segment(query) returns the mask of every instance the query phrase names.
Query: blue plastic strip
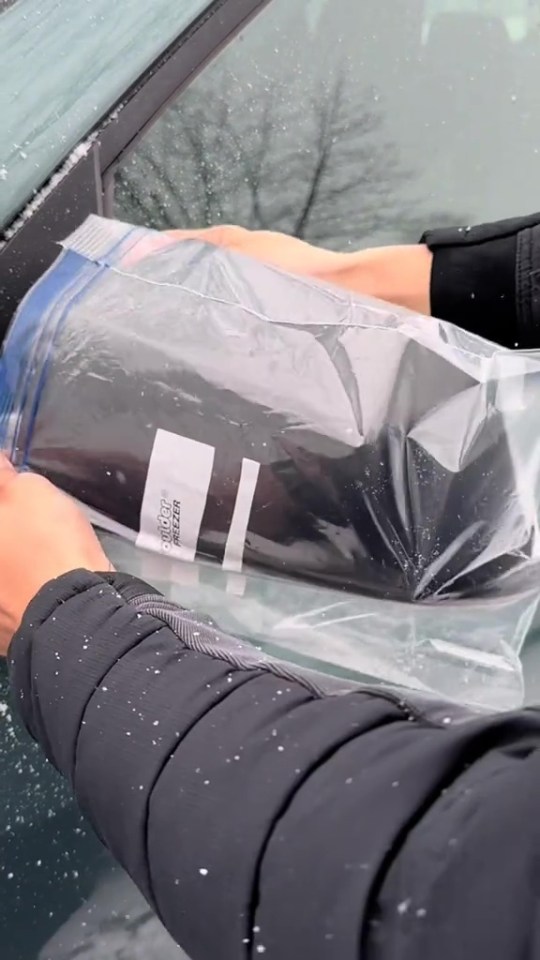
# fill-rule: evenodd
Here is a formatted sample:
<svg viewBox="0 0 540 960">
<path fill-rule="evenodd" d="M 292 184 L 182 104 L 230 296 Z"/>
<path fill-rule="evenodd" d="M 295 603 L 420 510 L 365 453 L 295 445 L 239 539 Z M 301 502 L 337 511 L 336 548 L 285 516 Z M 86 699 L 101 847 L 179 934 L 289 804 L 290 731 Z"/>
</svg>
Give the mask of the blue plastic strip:
<svg viewBox="0 0 540 960">
<path fill-rule="evenodd" d="M 5 342 L 0 363 L 0 439 L 5 442 L 9 415 L 16 413 L 16 399 L 19 394 L 21 408 L 26 391 L 21 389 L 27 378 L 23 369 L 29 366 L 37 338 L 45 325 L 55 305 L 80 271 L 80 258 L 69 257 L 63 252 L 53 266 L 31 290 L 18 309 Z"/>
<path fill-rule="evenodd" d="M 47 328 L 47 336 L 43 337 L 43 348 L 34 358 L 37 369 L 30 369 L 29 374 L 34 373 L 38 378 L 31 383 L 27 375 L 25 396 L 21 399 L 19 410 L 21 417 L 26 416 L 27 420 L 25 435 L 24 449 L 18 452 L 18 464 L 23 467 L 27 466 L 30 447 L 33 436 L 33 430 L 44 386 L 46 382 L 51 358 L 57 333 L 62 327 L 69 310 L 95 281 L 105 268 L 87 260 L 83 257 L 70 251 L 65 251 L 64 256 L 73 281 L 64 286 L 61 293 L 55 299 L 48 317 L 44 318 L 43 329 Z"/>
<path fill-rule="evenodd" d="M 15 454 L 22 418 L 26 419 L 24 450 L 16 453 L 17 466 L 26 467 L 35 422 L 55 340 L 72 305 L 80 300 L 88 288 L 96 282 L 100 275 L 111 267 L 125 246 L 129 234 L 113 245 L 101 262 L 97 263 L 66 248 L 47 273 L 37 282 L 19 307 L 5 343 L 0 364 L 0 445 L 4 447 L 11 439 L 11 456 Z"/>
</svg>

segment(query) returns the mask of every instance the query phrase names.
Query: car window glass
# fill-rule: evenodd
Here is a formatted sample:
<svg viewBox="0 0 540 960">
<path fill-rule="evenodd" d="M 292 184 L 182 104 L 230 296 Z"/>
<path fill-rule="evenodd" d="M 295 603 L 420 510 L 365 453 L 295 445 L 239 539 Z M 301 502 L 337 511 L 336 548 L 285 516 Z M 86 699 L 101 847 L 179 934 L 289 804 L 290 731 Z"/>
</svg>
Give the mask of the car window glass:
<svg viewBox="0 0 540 960">
<path fill-rule="evenodd" d="M 2 69 L 0 88 L 0 228 L 4 226 L 129 86 L 211 0 L 183 0 L 180 4 L 166 0 L 115 0 L 79 0 L 22 0 L 6 5 L 4 0 L 0 20 L 0 62 Z"/>
<path fill-rule="evenodd" d="M 121 164 L 115 175 L 114 214 L 159 229 L 236 222 L 251 227 L 282 230 L 337 249 L 368 242 L 416 240 L 423 227 L 503 217 L 540 208 L 540 98 L 540 0 L 341 0 L 275 0 L 179 95 Z"/>
</svg>

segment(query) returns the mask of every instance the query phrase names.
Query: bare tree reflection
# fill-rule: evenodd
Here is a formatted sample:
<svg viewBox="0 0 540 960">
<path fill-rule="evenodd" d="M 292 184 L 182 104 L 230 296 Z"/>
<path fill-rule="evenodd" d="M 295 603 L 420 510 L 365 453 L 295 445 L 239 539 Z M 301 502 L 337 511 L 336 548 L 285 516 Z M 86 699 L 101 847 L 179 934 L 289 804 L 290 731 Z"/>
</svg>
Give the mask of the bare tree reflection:
<svg viewBox="0 0 540 960">
<path fill-rule="evenodd" d="M 398 230 L 401 237 L 417 239 L 419 226 L 412 198 L 412 190 L 402 190 L 413 174 L 401 164 L 398 150 L 385 127 L 384 105 L 373 88 L 359 87 L 345 66 L 336 76 L 329 71 L 322 81 L 313 73 L 290 65 L 280 81 L 260 73 L 256 83 L 241 81 L 235 73 L 222 71 L 205 80 L 204 73 L 157 122 L 116 175 L 116 215 L 160 229 L 203 226 L 218 223 L 240 223 L 251 228 L 279 230 L 331 248 L 343 249 Z"/>
</svg>

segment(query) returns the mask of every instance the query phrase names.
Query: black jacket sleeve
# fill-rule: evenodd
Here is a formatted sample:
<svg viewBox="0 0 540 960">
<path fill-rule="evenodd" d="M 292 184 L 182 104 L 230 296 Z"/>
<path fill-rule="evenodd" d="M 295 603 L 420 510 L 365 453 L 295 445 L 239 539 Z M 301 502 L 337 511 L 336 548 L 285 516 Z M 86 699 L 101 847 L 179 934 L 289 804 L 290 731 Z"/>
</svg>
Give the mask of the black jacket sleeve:
<svg viewBox="0 0 540 960">
<path fill-rule="evenodd" d="M 431 285 L 431 308 L 434 316 L 454 323 L 476 334 L 511 348 L 540 348 L 540 212 L 526 217 L 507 220 L 485 225 L 428 231 L 422 238 L 434 254 Z"/>
<path fill-rule="evenodd" d="M 12 687 L 26 725 L 59 770 L 71 781 L 77 798 L 105 844 L 129 872 L 172 934 L 194 960 L 234 960 L 262 956 L 284 960 L 468 960 L 536 957 L 540 947 L 538 885 L 540 774 L 540 717 L 533 711 L 492 718 L 462 716 L 450 707 L 305 673 L 273 660 L 171 604 L 132 578 L 77 572 L 47 586 L 32 603 L 9 652 Z"/>
</svg>

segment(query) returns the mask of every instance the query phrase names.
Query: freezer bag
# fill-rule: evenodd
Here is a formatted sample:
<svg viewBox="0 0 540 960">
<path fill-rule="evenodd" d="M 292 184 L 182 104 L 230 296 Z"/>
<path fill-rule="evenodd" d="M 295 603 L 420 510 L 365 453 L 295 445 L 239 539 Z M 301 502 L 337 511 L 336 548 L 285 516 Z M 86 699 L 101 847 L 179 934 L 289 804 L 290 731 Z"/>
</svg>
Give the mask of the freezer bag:
<svg viewBox="0 0 540 960">
<path fill-rule="evenodd" d="M 538 515 L 540 356 L 509 352 L 446 324 L 285 273 L 240 255 L 197 241 L 186 241 L 92 216 L 64 245 L 60 258 L 29 294 L 17 313 L 5 344 L 0 373 L 3 438 L 16 465 L 40 472 L 87 506 L 96 522 L 130 537 L 140 546 L 183 561 L 207 558 L 233 572 L 251 567 L 400 602 L 520 595 L 538 582 Z"/>
<path fill-rule="evenodd" d="M 228 573 L 216 564 L 202 562 L 182 563 L 154 552 L 138 550 L 134 544 L 113 533 L 99 532 L 104 549 L 115 567 L 154 585 L 168 598 L 184 608 L 203 625 L 209 623 L 255 646 L 256 650 L 338 678 L 347 677 L 363 683 L 416 691 L 475 709 L 494 711 L 510 710 L 524 705 L 525 681 L 533 679 L 524 671 L 521 656 L 534 646 L 524 642 L 535 636 L 532 629 L 538 604 L 538 588 L 514 597 L 499 596 L 434 604 L 395 602 L 250 571 L 246 574 Z"/>
</svg>

